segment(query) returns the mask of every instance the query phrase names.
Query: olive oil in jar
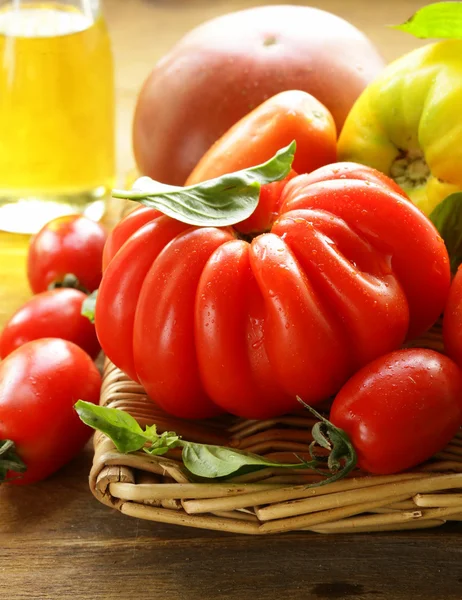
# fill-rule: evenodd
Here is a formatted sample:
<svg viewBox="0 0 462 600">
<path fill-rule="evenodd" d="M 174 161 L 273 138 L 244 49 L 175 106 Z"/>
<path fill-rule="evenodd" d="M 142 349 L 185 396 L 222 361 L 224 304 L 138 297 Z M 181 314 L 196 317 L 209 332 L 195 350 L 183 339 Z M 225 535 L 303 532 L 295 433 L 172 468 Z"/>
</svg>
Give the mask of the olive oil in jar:
<svg viewBox="0 0 462 600">
<path fill-rule="evenodd" d="M 44 223 L 60 215 L 79 212 L 96 219 L 100 218 L 104 209 L 104 200 L 113 185 L 114 177 L 114 109 L 113 68 L 109 37 L 97 2 L 89 0 L 67 2 L 23 2 L 15 0 L 0 6 L 0 230 L 24 233 L 35 233 Z"/>
</svg>

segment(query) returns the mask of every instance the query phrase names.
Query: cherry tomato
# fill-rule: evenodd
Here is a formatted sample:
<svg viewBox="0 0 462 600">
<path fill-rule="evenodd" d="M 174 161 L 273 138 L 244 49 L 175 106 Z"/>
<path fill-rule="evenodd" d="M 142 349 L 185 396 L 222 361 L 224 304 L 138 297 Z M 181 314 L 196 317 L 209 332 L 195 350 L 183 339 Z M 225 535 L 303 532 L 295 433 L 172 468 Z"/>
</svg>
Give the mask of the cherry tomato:
<svg viewBox="0 0 462 600">
<path fill-rule="evenodd" d="M 31 240 L 28 256 L 27 271 L 29 282 L 33 292 L 37 293 L 47 290 L 51 284 L 60 284 L 66 275 L 70 274 L 76 277 L 79 283 L 86 291 L 91 292 L 98 288 L 102 275 L 102 256 L 107 234 L 103 226 L 81 215 L 68 215 L 52 220 L 41 229 Z"/>
<path fill-rule="evenodd" d="M 87 352 L 92 358 L 96 358 L 100 350 L 94 326 L 87 318 L 81 315 L 82 305 L 87 297 L 84 293 L 75 289 L 63 288 L 40 293 L 33 297 L 20 308 L 7 322 L 0 337 L 0 357 L 4 358 L 14 350 L 30 340 L 51 337 L 64 339 L 73 342 Z"/>
<path fill-rule="evenodd" d="M 444 311 L 443 326 L 443 336 L 446 353 L 462 368 L 462 264 L 456 273 L 452 282 L 446 306 Z"/>
<path fill-rule="evenodd" d="M 368 472 L 378 474 L 396 473 L 413 467 L 423 462 L 445 447 L 462 425 L 462 373 L 458 366 L 449 358 L 432 350 L 415 348 L 395 351 L 379 358 L 362 368 L 344 385 L 335 398 L 330 413 L 330 421 L 348 434 L 358 454 L 358 466 Z"/>
<path fill-rule="evenodd" d="M 91 429 L 82 423 L 73 407 L 78 398 L 94 403 L 98 402 L 101 383 L 100 374 L 88 354 L 71 342 L 52 338 L 46 338 L 26 343 L 8 356 L 0 365 L 0 440 L 13 440 L 18 455 L 26 465 L 27 471 L 21 476 L 7 471 L 7 481 L 19 485 L 32 483 L 48 477 L 69 461 L 80 451 L 91 436 Z M 0 469 L 3 463 L 0 455 Z"/>
</svg>

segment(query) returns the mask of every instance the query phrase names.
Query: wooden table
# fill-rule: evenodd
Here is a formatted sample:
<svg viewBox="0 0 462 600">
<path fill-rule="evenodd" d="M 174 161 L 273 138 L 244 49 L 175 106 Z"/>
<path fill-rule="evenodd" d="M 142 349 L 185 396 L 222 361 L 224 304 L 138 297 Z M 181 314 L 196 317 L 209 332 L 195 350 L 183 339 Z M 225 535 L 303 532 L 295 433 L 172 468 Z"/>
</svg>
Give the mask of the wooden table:
<svg viewBox="0 0 462 600">
<path fill-rule="evenodd" d="M 0 488 L 0 600 L 32 599 L 104 599 L 148 597 L 164 597 L 170 600 L 243 600 L 304 599 L 455 600 L 462 597 L 462 527 L 456 526 L 414 533 L 346 536 L 325 536 L 303 533 L 257 538 L 221 534 L 144 522 L 124 517 L 97 502 L 88 490 L 87 479 L 92 457 L 90 443 L 83 453 L 63 470 L 47 480 L 28 488 Z M 152 65 L 183 33 L 203 20 L 230 10 L 264 3 L 256 0 L 106 0 L 105 6 L 114 46 L 118 100 L 118 162 L 120 174 L 126 173 L 133 165 L 130 144 L 130 124 L 137 91 Z M 326 0 L 310 3 L 343 16 L 364 30 L 379 46 L 389 61 L 419 44 L 413 38 L 385 28 L 383 24 L 401 22 L 425 2 L 417 0 Z M 0 236 L 0 325 L 29 294 L 24 272 L 27 238 L 4 235 Z"/>
</svg>

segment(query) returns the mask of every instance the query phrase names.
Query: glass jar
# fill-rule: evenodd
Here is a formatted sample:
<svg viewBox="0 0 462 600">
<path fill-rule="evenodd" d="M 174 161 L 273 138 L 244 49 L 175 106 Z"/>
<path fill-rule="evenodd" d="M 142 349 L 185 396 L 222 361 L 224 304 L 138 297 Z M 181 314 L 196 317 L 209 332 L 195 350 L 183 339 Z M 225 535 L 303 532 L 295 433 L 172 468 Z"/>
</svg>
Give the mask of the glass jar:
<svg viewBox="0 0 462 600">
<path fill-rule="evenodd" d="M 114 156 L 114 97 L 113 64 L 109 38 L 98 0 L 62 0 L 55 2 L 12 0 L 0 1 L 0 230 L 21 233 L 35 233 L 47 222 L 58 216 L 78 212 L 98 220 L 104 212 L 104 202 L 114 184 L 115 163 Z"/>
</svg>

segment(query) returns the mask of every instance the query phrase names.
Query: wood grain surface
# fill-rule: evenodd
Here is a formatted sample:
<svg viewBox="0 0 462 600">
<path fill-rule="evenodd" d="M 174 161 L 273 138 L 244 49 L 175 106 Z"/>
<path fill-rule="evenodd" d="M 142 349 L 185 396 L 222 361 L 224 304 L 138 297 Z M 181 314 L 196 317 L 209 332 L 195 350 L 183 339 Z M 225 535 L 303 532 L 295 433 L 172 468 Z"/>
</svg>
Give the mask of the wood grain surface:
<svg viewBox="0 0 462 600">
<path fill-rule="evenodd" d="M 79 599 L 86 600 L 161 597 L 170 600 L 268 600 L 330 600 L 334 599 L 359 600 L 460 600 L 462 585 L 462 528 L 455 526 L 425 532 L 347 536 L 298 533 L 256 538 L 169 526 L 125 517 L 95 501 L 85 485 L 91 461 L 91 447 L 54 477 L 26 489 L 2 488 L 0 492 L 0 563 L 1 574 L 0 599 L 5 600 Z"/>
<path fill-rule="evenodd" d="M 0 495 L 0 600 L 35 600 L 161 598 L 169 600 L 275 600 L 335 599 L 358 600 L 459 600 L 462 596 L 462 527 L 457 525 L 413 533 L 331 536 L 303 533 L 254 538 L 182 528 L 130 519 L 98 503 L 89 492 L 87 480 L 92 458 L 90 443 L 79 457 L 51 478 L 28 488 L 1 487 Z M 264 3 L 256 0 L 105 0 L 105 8 L 112 36 L 115 56 L 118 106 L 118 167 L 122 178 L 133 165 L 130 141 L 131 117 L 138 89 L 155 61 L 186 31 L 207 18 L 233 10 Z M 418 45 L 413 38 L 386 28 L 385 24 L 402 21 L 425 3 L 413 0 L 326 0 L 310 3 L 348 19 L 368 33 L 389 61 Z M 0 325 L 29 294 L 24 272 L 27 238 L 13 238 L 2 235 L 0 239 Z"/>
</svg>

